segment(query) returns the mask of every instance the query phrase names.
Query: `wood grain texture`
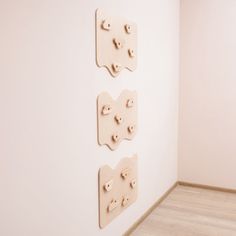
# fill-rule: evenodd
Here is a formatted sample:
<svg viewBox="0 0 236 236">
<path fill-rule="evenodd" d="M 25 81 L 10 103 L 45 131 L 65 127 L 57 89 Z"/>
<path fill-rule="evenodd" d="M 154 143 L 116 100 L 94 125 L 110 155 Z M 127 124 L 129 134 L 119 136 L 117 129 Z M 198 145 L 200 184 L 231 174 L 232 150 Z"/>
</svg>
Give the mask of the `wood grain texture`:
<svg viewBox="0 0 236 236">
<path fill-rule="evenodd" d="M 178 182 L 177 182 L 169 189 L 151 206 L 142 216 L 142 217 L 137 220 L 123 235 L 124 236 L 128 236 L 143 222 L 152 212 L 153 211 L 156 209 L 173 190 L 174 189 L 175 189 L 178 184 Z"/>
<path fill-rule="evenodd" d="M 139 227 L 130 234 L 132 236 L 205 236 L 236 236 L 236 194 L 206 189 L 178 185 L 172 192 L 143 222 Z"/>
</svg>

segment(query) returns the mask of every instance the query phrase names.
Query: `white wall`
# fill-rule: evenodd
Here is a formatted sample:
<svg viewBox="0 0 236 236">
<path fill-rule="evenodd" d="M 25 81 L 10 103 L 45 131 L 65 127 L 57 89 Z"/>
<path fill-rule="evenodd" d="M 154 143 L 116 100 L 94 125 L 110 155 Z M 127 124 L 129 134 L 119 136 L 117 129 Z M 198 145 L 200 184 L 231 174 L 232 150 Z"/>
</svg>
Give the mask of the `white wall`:
<svg viewBox="0 0 236 236">
<path fill-rule="evenodd" d="M 37 1 L 25 0 L 0 0 L 0 9 L 0 131 L 0 235 L 9 236 L 27 236 L 120 235 L 152 205 L 177 179 L 177 124 L 178 102 L 179 38 L 179 0 L 120 1 L 44 0 Z M 117 15 L 123 15 L 138 23 L 139 33 L 138 46 L 138 69 L 133 73 L 126 70 L 116 79 L 112 78 L 104 68 L 98 68 L 95 63 L 95 10 L 99 7 L 112 11 Z M 106 163 L 114 167 L 122 157 L 133 155 L 135 152 L 139 154 L 139 196 L 136 202 L 102 231 L 98 226 L 97 176 L 99 168 Z M 139 100 L 139 132 L 132 142 L 124 141 L 118 150 L 113 152 L 106 147 L 98 146 L 96 138 L 96 96 L 103 91 L 109 91 L 115 98 L 125 88 L 138 90 Z"/>
<path fill-rule="evenodd" d="M 180 94 L 179 162 L 179 180 L 236 189 L 236 78 L 236 0 L 181 0 L 181 71 Z"/>
</svg>

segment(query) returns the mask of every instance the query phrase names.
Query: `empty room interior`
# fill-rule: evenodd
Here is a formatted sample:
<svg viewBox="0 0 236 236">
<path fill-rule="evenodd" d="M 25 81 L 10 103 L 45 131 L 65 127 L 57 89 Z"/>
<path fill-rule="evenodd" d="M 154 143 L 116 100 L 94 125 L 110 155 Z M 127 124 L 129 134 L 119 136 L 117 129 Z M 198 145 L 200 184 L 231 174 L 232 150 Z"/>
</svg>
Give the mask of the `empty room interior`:
<svg viewBox="0 0 236 236">
<path fill-rule="evenodd" d="M 119 0 L 0 0 L 0 236 L 236 236 L 236 0 Z"/>
</svg>

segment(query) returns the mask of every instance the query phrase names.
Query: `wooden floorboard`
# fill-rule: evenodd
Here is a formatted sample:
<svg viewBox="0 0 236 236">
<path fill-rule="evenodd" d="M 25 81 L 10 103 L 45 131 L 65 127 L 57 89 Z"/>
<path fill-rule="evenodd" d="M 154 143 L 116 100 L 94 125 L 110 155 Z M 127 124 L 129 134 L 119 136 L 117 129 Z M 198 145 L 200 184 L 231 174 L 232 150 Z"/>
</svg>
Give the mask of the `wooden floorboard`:
<svg viewBox="0 0 236 236">
<path fill-rule="evenodd" d="M 178 185 L 169 195 L 130 235 L 133 236 L 236 236 L 236 194 L 192 187 Z"/>
</svg>

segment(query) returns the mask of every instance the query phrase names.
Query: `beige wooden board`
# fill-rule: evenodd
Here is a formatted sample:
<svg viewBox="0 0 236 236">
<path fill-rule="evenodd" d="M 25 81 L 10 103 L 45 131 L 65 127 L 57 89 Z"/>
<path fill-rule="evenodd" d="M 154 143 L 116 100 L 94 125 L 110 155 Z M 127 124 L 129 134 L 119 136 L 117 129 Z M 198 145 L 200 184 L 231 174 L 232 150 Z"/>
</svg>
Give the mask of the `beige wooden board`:
<svg viewBox="0 0 236 236">
<path fill-rule="evenodd" d="M 134 157 L 128 158 L 123 158 L 118 164 L 114 170 L 107 165 L 100 168 L 99 173 L 99 221 L 100 229 L 104 227 L 108 224 L 123 211 L 134 202 L 137 198 L 137 184 L 138 186 L 137 179 L 137 155 L 132 156 Z"/>
<path fill-rule="evenodd" d="M 136 24 L 130 21 L 120 17 L 113 17 L 99 9 L 97 9 L 96 14 L 96 55 L 97 65 L 100 67 L 105 66 L 109 71 L 112 76 L 115 77 L 120 73 L 122 69 L 126 68 L 133 72 L 136 68 L 137 64 L 137 28 Z"/>
<path fill-rule="evenodd" d="M 159 235 L 164 236 L 236 236 L 236 193 L 221 192 L 221 191 L 184 186 L 179 185 L 169 195 L 131 234 L 127 234 L 125 235 L 140 236 L 146 235 L 153 236 Z"/>
<path fill-rule="evenodd" d="M 137 131 L 137 92 L 133 91 L 124 90 L 115 102 L 108 93 L 104 92 L 99 95 L 97 99 L 97 109 L 98 131 L 98 144 L 102 145 L 106 144 L 111 150 L 115 150 L 123 139 L 131 140 L 135 135 Z"/>
</svg>

